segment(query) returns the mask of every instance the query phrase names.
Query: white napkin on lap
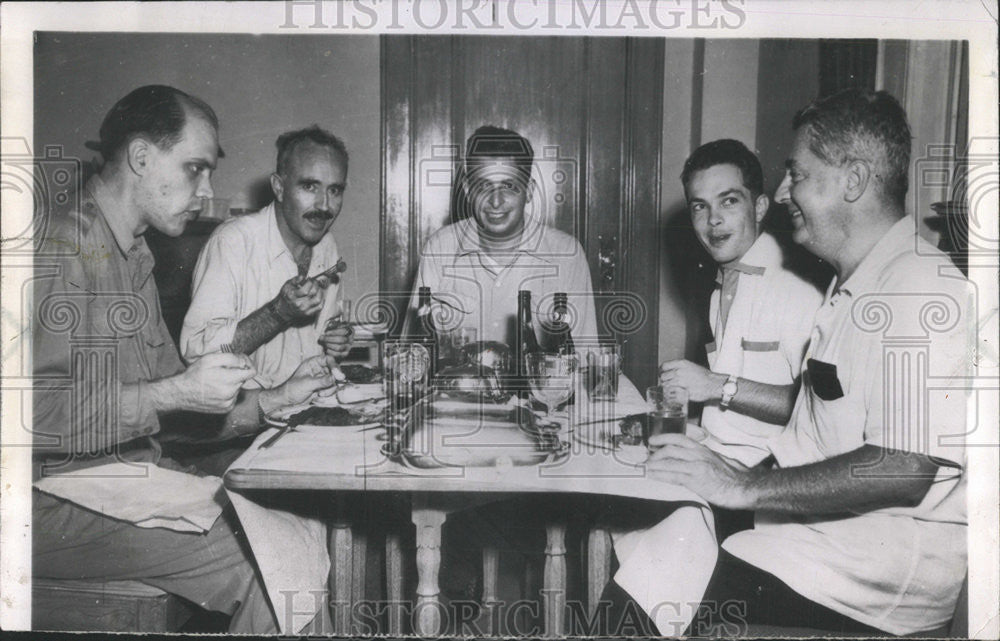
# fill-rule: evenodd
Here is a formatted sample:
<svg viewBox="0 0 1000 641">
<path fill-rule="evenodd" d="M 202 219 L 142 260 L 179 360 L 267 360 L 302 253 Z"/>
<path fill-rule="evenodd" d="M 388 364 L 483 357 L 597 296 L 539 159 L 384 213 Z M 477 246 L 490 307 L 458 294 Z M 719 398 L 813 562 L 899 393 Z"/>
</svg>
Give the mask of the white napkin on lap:
<svg viewBox="0 0 1000 641">
<path fill-rule="evenodd" d="M 225 502 L 220 478 L 212 476 L 200 477 L 147 464 L 140 466 L 118 462 L 44 478 L 33 484 L 39 490 L 109 517 L 128 522 L 139 527 L 150 528 L 160 527 L 176 531 L 202 533 L 209 530 L 221 513 Z"/>
<path fill-rule="evenodd" d="M 320 519 L 297 515 L 274 507 L 264 507 L 236 492 L 226 491 L 236 511 L 258 566 L 281 633 L 286 634 L 300 633 L 328 601 L 327 588 L 330 565 L 327 541 L 327 526 Z"/>
<path fill-rule="evenodd" d="M 646 530 L 612 534 L 616 554 L 621 565 L 614 577 L 615 582 L 628 593 L 655 623 L 661 635 L 673 638 L 682 634 L 693 619 L 714 570 L 718 555 L 713 516 L 710 508 L 702 505 L 681 505 L 660 523 Z"/>
</svg>

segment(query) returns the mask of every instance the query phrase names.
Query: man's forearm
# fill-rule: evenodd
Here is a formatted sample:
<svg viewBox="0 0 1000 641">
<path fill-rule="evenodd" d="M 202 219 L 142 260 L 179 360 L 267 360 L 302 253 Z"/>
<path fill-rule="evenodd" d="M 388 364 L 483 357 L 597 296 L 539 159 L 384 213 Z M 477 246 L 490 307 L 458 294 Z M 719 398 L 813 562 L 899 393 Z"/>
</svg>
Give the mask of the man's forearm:
<svg viewBox="0 0 1000 641">
<path fill-rule="evenodd" d="M 239 322 L 230 345 L 230 352 L 250 355 L 258 348 L 272 339 L 286 329 L 291 322 L 281 315 L 273 304 L 269 302 L 253 312 Z"/>
<path fill-rule="evenodd" d="M 728 411 L 733 411 L 769 423 L 777 425 L 786 425 L 790 419 L 798 389 L 798 384 L 778 385 L 763 383 L 742 378 L 738 378 L 738 391 L 730 403 Z"/>
<path fill-rule="evenodd" d="M 938 466 L 923 455 L 884 449 L 876 446 L 866 445 L 856 450 L 814 464 L 785 468 L 748 470 L 743 490 L 747 493 L 747 507 L 798 514 L 828 514 L 852 511 L 863 511 L 895 505 L 905 506 L 919 504 L 933 482 Z"/>
</svg>

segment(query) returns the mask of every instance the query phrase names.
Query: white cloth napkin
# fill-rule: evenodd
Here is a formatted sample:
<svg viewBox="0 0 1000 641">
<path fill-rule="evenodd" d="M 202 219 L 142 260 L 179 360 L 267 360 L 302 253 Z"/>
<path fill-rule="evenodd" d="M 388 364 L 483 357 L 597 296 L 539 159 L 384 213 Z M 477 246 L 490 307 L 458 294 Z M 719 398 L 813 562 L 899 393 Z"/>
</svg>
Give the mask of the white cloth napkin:
<svg viewBox="0 0 1000 641">
<path fill-rule="evenodd" d="M 661 522 L 649 529 L 618 533 L 612 532 L 613 544 L 621 566 L 614 577 L 615 582 L 626 591 L 655 623 L 661 635 L 668 637 L 679 637 L 691 622 L 703 597 L 714 569 L 718 555 L 713 516 L 710 508 L 704 505 L 686 504 L 680 506 Z"/>
<path fill-rule="evenodd" d="M 208 531 L 222 512 L 225 500 L 221 491 L 223 481 L 215 476 L 202 477 L 162 468 L 152 464 L 139 465 L 117 462 L 44 478 L 33 484 L 39 490 L 109 517 L 129 522 L 139 527 L 152 528 L 159 527 L 177 531 L 202 533 Z"/>
<path fill-rule="evenodd" d="M 321 520 L 303 516 L 271 507 L 264 507 L 235 492 L 226 491 L 236 511 L 260 571 L 266 592 L 276 616 L 279 629 L 282 634 L 295 634 L 301 631 L 329 601 L 327 587 L 330 563 L 327 547 L 327 528 Z"/>
</svg>

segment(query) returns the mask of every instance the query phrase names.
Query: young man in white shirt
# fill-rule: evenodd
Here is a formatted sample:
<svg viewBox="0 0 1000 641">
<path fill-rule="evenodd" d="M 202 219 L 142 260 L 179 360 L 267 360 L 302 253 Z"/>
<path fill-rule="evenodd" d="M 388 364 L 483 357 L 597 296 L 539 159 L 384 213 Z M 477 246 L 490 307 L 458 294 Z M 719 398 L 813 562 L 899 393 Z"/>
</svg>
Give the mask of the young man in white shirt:
<svg viewBox="0 0 1000 641">
<path fill-rule="evenodd" d="M 720 453 L 753 466 L 770 455 L 766 442 L 788 422 L 791 403 L 798 391 L 800 369 L 815 314 L 823 300 L 820 290 L 787 267 L 787 254 L 771 234 L 761 228 L 770 203 L 763 191 L 762 169 L 756 156 L 739 141 L 724 138 L 701 146 L 687 159 L 681 176 L 696 236 L 718 267 L 717 286 L 711 297 L 709 317 L 714 340 L 706 346 L 709 369 L 686 360 L 667 361 L 660 366 L 662 384 L 677 384 L 687 388 L 692 402 L 704 403 L 701 425 L 710 435 L 705 444 Z"/>
</svg>

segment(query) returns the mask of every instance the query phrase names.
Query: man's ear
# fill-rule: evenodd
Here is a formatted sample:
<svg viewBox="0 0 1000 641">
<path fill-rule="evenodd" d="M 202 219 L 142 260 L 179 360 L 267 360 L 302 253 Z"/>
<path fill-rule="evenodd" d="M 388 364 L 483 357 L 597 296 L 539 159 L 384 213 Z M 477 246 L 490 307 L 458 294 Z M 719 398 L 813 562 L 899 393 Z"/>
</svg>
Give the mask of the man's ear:
<svg viewBox="0 0 1000 641">
<path fill-rule="evenodd" d="M 535 190 L 537 186 L 534 178 L 530 178 L 526 186 L 526 203 L 530 203 L 532 200 L 532 195 Z"/>
<path fill-rule="evenodd" d="M 125 149 L 127 163 L 132 172 L 140 176 L 144 175 L 148 169 L 150 159 L 150 155 L 152 151 L 150 142 L 140 137 L 135 137 L 127 145 Z"/>
<path fill-rule="evenodd" d="M 770 200 L 766 194 L 760 194 L 756 199 L 754 205 L 756 223 L 759 225 L 767 213 L 770 204 Z"/>
<path fill-rule="evenodd" d="M 869 164 L 861 160 L 855 160 L 848 163 L 846 170 L 846 180 L 844 197 L 846 201 L 853 203 L 859 199 L 867 190 L 873 177 L 872 171 Z"/>
<path fill-rule="evenodd" d="M 270 177 L 270 184 L 275 197 L 276 201 L 283 202 L 283 196 L 284 186 L 282 178 L 276 173 L 272 173 Z"/>
</svg>

